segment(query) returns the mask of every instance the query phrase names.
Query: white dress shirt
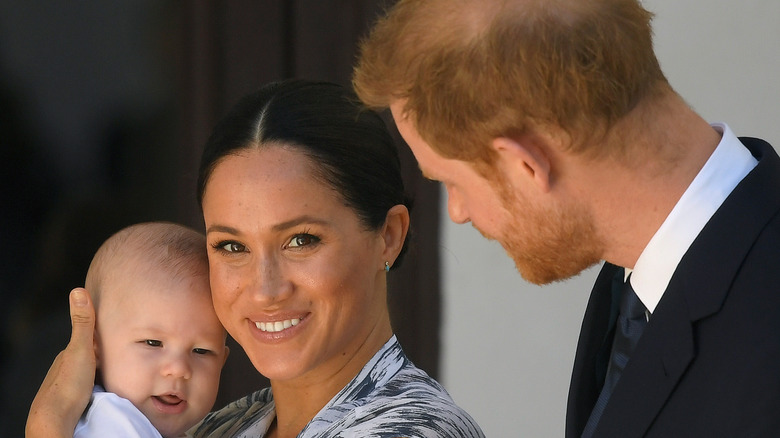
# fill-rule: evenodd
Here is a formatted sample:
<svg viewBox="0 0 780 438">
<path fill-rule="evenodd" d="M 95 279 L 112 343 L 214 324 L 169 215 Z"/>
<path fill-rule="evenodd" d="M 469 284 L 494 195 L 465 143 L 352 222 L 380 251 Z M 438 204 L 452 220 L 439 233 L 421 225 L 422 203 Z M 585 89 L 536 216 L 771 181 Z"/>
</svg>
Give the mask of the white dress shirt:
<svg viewBox="0 0 780 438">
<path fill-rule="evenodd" d="M 726 124 L 716 123 L 711 126 L 723 136 L 715 150 L 642 252 L 633 270 L 630 281 L 637 295 L 651 314 L 661 299 L 680 261 L 692 243 L 716 211 L 741 180 L 757 165 L 757 161 Z"/>
</svg>

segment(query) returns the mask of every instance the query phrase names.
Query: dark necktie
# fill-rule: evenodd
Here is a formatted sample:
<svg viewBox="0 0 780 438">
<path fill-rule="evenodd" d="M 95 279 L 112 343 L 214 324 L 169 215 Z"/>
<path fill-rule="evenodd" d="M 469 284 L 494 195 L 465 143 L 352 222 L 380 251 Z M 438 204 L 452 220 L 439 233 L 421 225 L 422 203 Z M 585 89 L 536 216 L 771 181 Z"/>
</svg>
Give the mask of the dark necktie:
<svg viewBox="0 0 780 438">
<path fill-rule="evenodd" d="M 605 382 L 603 387 L 583 432 L 582 437 L 587 438 L 592 436 L 610 397 L 629 359 L 631 353 L 636 346 L 647 322 L 646 309 L 632 288 L 629 277 L 625 283 L 622 291 L 618 316 L 615 329 L 615 335 L 613 343 Z"/>
</svg>

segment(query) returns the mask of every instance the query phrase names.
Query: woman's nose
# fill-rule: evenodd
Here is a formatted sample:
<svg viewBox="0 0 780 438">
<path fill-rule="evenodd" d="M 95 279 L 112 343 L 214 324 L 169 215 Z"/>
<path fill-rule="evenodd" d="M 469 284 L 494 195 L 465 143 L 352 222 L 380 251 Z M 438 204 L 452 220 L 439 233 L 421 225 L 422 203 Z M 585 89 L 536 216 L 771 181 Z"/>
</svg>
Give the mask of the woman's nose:
<svg viewBox="0 0 780 438">
<path fill-rule="evenodd" d="M 254 273 L 255 278 L 251 279 L 250 284 L 254 285 L 253 292 L 255 299 L 267 304 L 282 301 L 291 295 L 292 291 L 292 284 L 286 277 L 283 265 L 275 256 L 267 256 L 259 260 L 257 268 Z"/>
</svg>

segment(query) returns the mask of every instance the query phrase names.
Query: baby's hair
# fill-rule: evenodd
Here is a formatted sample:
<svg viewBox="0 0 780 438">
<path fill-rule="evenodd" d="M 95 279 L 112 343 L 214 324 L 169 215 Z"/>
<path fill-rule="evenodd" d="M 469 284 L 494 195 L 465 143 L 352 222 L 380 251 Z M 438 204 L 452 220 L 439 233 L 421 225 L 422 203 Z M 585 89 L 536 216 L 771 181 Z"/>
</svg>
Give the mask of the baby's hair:
<svg viewBox="0 0 780 438">
<path fill-rule="evenodd" d="M 208 275 L 208 263 L 206 249 L 205 236 L 182 225 L 166 222 L 149 222 L 129 226 L 117 232 L 104 242 L 94 256 L 87 273 L 85 287 L 91 295 L 96 309 L 99 304 L 101 293 L 107 279 L 113 275 L 114 270 L 140 266 L 146 269 L 163 269 L 176 278 Z"/>
</svg>

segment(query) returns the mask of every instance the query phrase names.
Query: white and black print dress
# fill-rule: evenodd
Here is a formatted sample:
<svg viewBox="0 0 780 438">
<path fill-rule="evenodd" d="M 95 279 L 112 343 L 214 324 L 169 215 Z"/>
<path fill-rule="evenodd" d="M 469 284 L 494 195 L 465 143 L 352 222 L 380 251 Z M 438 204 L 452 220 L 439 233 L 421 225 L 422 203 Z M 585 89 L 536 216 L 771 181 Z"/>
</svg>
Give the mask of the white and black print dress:
<svg viewBox="0 0 780 438">
<path fill-rule="evenodd" d="M 422 438 L 460 438 L 485 437 L 478 425 L 465 411 L 458 407 L 440 384 L 412 364 L 404 354 L 394 335 L 374 356 L 354 379 L 335 396 L 307 425 L 297 437 L 302 438 L 392 438 L 399 437 Z M 270 388 L 265 388 L 233 403 L 218 411 L 211 413 L 187 434 L 192 437 L 264 437 L 275 416 L 275 406 Z"/>
</svg>

